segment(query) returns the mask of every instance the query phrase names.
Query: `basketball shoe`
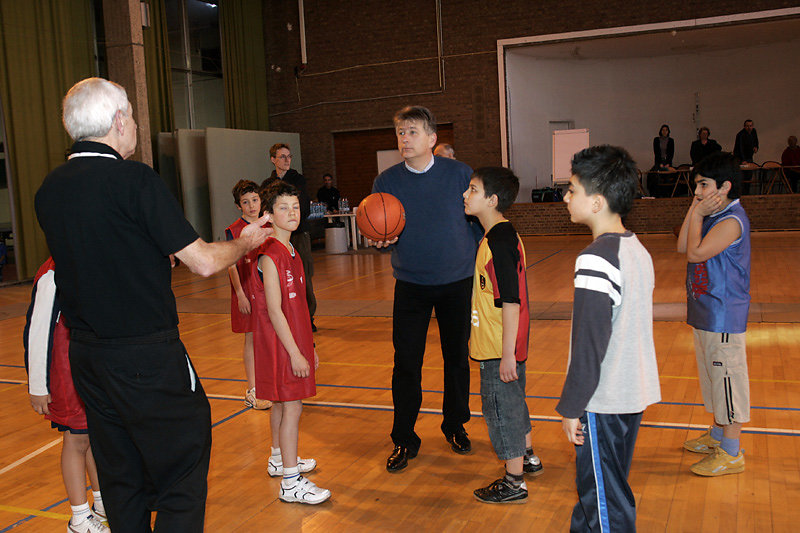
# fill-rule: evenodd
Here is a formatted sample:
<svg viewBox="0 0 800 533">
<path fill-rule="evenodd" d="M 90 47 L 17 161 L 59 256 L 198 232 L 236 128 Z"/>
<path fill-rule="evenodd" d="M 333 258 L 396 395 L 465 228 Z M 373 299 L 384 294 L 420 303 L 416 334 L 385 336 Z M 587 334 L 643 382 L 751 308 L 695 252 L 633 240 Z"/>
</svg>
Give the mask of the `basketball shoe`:
<svg viewBox="0 0 800 533">
<path fill-rule="evenodd" d="M 716 447 L 710 454 L 697 463 L 691 466 L 691 471 L 699 476 L 714 477 L 729 474 L 734 474 L 743 472 L 745 468 L 745 458 L 741 449 L 736 457 L 730 455 L 721 447 Z"/>
<path fill-rule="evenodd" d="M 710 428 L 698 438 L 688 440 L 684 442 L 683 447 L 687 450 L 695 453 L 712 454 L 716 448 L 720 446 L 720 441 L 715 439 L 711 435 L 711 430 Z"/>
<path fill-rule="evenodd" d="M 518 487 L 513 487 L 515 486 L 504 477 L 495 481 L 486 487 L 474 490 L 474 495 L 477 500 L 486 503 L 526 503 L 528 495 L 527 487 L 524 482 Z"/>
<path fill-rule="evenodd" d="M 266 410 L 272 408 L 272 402 L 268 400 L 264 400 L 256 398 L 255 387 L 246 391 L 244 403 L 246 407 L 252 408 L 256 410 Z"/>
<path fill-rule="evenodd" d="M 72 525 L 71 519 L 68 523 L 67 533 L 110 533 L 110 528 L 94 515 L 90 515 L 84 521 L 77 525 Z"/>
<path fill-rule="evenodd" d="M 539 457 L 535 454 L 530 456 L 525 455 L 523 459 L 523 472 L 530 475 L 534 477 L 541 475 L 543 472 L 543 466 Z"/>
<path fill-rule="evenodd" d="M 283 476 L 283 465 L 281 456 L 270 456 L 268 463 L 268 473 L 270 477 L 276 477 Z M 301 459 L 299 456 L 297 459 L 297 465 L 300 473 L 308 473 L 315 469 L 317 464 L 314 458 Z"/>
<path fill-rule="evenodd" d="M 331 492 L 327 489 L 323 489 L 318 487 L 312 482 L 300 475 L 293 486 L 285 488 L 282 481 L 279 496 L 280 500 L 286 502 L 294 502 L 315 505 L 323 502 L 330 498 Z"/>
</svg>

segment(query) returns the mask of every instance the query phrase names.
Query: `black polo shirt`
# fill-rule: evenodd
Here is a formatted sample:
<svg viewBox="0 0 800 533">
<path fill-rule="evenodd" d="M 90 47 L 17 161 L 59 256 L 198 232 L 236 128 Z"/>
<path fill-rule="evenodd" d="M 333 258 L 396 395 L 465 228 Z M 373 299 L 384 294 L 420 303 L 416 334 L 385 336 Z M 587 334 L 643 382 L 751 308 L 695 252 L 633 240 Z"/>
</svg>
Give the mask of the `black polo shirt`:
<svg viewBox="0 0 800 533">
<path fill-rule="evenodd" d="M 297 188 L 300 193 L 298 198 L 299 202 L 301 219 L 297 229 L 295 230 L 294 234 L 305 232 L 309 231 L 308 217 L 310 213 L 310 197 L 307 191 L 306 179 L 303 175 L 291 168 L 284 174 L 283 178 L 278 178 L 276 170 L 272 171 L 271 175 L 262 182 L 261 187 L 263 189 L 267 187 L 271 182 L 277 179 L 281 179 Z"/>
<path fill-rule="evenodd" d="M 100 338 L 121 338 L 148 335 L 177 327 L 178 319 L 174 295 L 171 290 L 171 270 L 168 255 L 184 248 L 199 237 L 183 214 L 178 203 L 152 168 L 142 163 L 124 160 L 115 150 L 104 144 L 84 141 L 73 144 L 71 160 L 50 172 L 35 196 L 36 213 L 56 265 L 56 282 L 67 327 L 92 332 Z"/>
</svg>

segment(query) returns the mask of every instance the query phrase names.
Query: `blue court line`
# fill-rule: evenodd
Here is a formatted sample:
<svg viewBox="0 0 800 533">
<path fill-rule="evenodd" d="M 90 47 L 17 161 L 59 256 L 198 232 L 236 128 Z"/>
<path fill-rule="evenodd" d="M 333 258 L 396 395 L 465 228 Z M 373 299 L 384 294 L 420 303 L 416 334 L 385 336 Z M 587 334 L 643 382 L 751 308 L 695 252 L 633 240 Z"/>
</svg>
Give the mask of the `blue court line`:
<svg viewBox="0 0 800 533">
<path fill-rule="evenodd" d="M 24 365 L 14 365 L 0 364 L 0 367 L 19 368 L 24 368 Z"/>
<path fill-rule="evenodd" d="M 352 405 L 328 405 L 324 402 L 308 402 L 307 407 L 324 407 L 373 411 L 382 411 L 387 412 L 394 411 L 392 407 Z M 703 431 L 706 429 L 702 428 L 668 426 L 655 423 L 642 422 L 641 426 L 660 429 L 687 430 Z M 797 437 L 798 435 L 789 433 L 757 431 L 743 429 L 741 433 L 752 434 L 763 434 L 773 436 L 790 436 Z M 214 428 L 246 412 L 251 410 L 251 408 L 245 408 L 214 423 L 210 426 Z M 21 524 L 37 517 L 34 515 L 30 515 L 1 530 L 0 533 L 5 533 Z M 531 416 L 531 421 L 544 422 L 555 422 L 560 423 L 560 419 Z M 208 399 L 230 401 L 242 401 L 238 398 L 225 398 L 212 395 L 208 395 Z M 42 511 L 47 511 L 68 501 L 66 498 L 42 509 Z M 441 410 L 429 409 L 421 409 L 421 412 L 426 412 L 441 413 Z M 384 389 L 377 387 L 351 387 L 353 388 L 376 389 Z M 472 414 L 472 417 L 479 418 L 483 418 L 483 414 Z M 345 387 L 343 386 L 337 386 L 333 385 L 333 387 Z M 213 378 L 200 378 L 203 379 L 215 379 Z M 238 381 L 230 379 L 229 381 Z"/>
<path fill-rule="evenodd" d="M 250 408 L 245 408 L 212 424 L 212 429 L 252 409 Z M 0 533 L 5 533 L 18 526 L 38 516 L 34 515 L 30 515 L 25 517 L 1 530 Z M 46 512 L 68 501 L 68 497 L 61 500 L 40 510 Z M 238 399 L 220 398 L 208 395 L 209 399 L 224 400 L 242 401 Z"/>
<path fill-rule="evenodd" d="M 0 533 L 4 533 L 38 516 L 34 515 L 30 515 L 1 530 L 0 529 Z M 64 503 L 69 501 L 67 497 L 57 502 L 42 509 L 41 510 L 42 512 L 46 512 Z M 87 490 L 92 486 L 88 485 Z"/>
<path fill-rule="evenodd" d="M 247 407 L 235 413 L 212 424 L 212 429 L 223 423 L 236 417 L 252 409 Z M 238 399 L 230 399 L 236 401 L 242 401 Z M 210 399 L 214 396 L 208 396 Z M 213 398 L 215 399 L 223 399 L 221 398 Z M 224 398 L 227 399 L 229 398 Z"/>
<path fill-rule="evenodd" d="M 391 391 L 390 387 L 367 386 L 324 384 L 317 383 L 316 387 L 339 388 L 370 390 Z M 790 407 L 752 406 L 751 409 L 785 411 L 800 411 L 800 408 Z M 699 403 L 662 401 L 657 404 L 664 405 L 691 406 L 702 406 L 705 404 Z M 201 377 L 201 380 L 229 381 L 234 382 L 244 382 L 247 380 L 235 378 L 225 378 Z M 560 400 L 560 397 L 552 396 L 526 395 L 526 398 L 537 399 Z M 442 390 L 433 390 L 423 389 L 424 393 L 444 394 Z M 479 392 L 470 392 L 470 396 L 480 396 Z"/>
<path fill-rule="evenodd" d="M 557 250 L 557 251 L 535 262 L 528 266 L 527 265 L 526 271 L 539 263 L 540 263 L 548 259 L 561 252 L 563 250 Z"/>
<path fill-rule="evenodd" d="M 391 412 L 395 409 L 391 406 L 348 404 L 343 404 L 338 402 L 312 401 L 304 401 L 304 406 L 309 407 L 319 407 L 373 411 Z M 706 431 L 708 427 L 694 427 L 688 424 L 679 424 L 667 425 L 662 423 L 642 421 L 640 426 L 650 428 L 695 431 Z M 743 428 L 741 433 L 750 434 L 760 434 L 772 436 L 781 436 L 800 437 L 799 433 L 791 433 L 779 431 L 771 431 L 755 430 Z M 538 422 L 548 422 L 561 423 L 561 416 L 539 416 L 531 415 L 530 420 Z M 419 413 L 436 414 L 442 414 L 441 409 L 421 408 Z M 212 395 L 208 395 L 209 399 L 217 400 L 238 401 L 242 400 L 239 398 L 220 397 Z M 482 413 L 478 412 L 471 412 L 471 417 L 476 418 L 484 418 Z M 247 408 L 223 420 L 224 421 L 232 418 L 252 408 Z"/>
</svg>

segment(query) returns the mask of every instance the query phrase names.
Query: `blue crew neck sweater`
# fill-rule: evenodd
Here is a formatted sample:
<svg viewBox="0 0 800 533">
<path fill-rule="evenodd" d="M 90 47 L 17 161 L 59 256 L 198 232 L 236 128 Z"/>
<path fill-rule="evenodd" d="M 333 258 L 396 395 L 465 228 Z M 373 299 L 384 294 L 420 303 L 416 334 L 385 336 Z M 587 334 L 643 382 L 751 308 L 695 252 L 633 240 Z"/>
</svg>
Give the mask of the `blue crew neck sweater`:
<svg viewBox="0 0 800 533">
<path fill-rule="evenodd" d="M 389 168 L 380 174 L 374 182 L 373 191 L 392 194 L 400 200 L 406 213 L 406 225 L 397 242 L 392 248 L 392 264 L 394 277 L 399 280 L 424 285 L 441 285 L 469 278 L 473 275 L 477 244 L 482 232 L 478 224 L 465 215 L 462 195 L 468 187 L 472 171 L 468 165 L 458 161 L 435 156 L 434 165 L 426 172 L 420 174 L 409 171 L 403 162 Z"/>
</svg>

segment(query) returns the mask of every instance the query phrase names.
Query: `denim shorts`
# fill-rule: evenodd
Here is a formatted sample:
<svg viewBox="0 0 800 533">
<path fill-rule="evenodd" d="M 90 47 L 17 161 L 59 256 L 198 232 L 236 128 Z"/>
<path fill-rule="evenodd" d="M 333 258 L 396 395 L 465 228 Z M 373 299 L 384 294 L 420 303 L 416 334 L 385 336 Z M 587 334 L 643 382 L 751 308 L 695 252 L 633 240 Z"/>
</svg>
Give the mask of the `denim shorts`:
<svg viewBox="0 0 800 533">
<path fill-rule="evenodd" d="M 480 361 L 482 411 L 488 427 L 489 436 L 498 458 L 503 461 L 524 456 L 525 450 L 525 437 L 532 429 L 528 407 L 525 398 L 525 388 L 526 384 L 525 371 L 525 362 L 517 363 L 517 380 L 506 384 L 500 378 L 499 373 L 500 359 Z"/>
</svg>

